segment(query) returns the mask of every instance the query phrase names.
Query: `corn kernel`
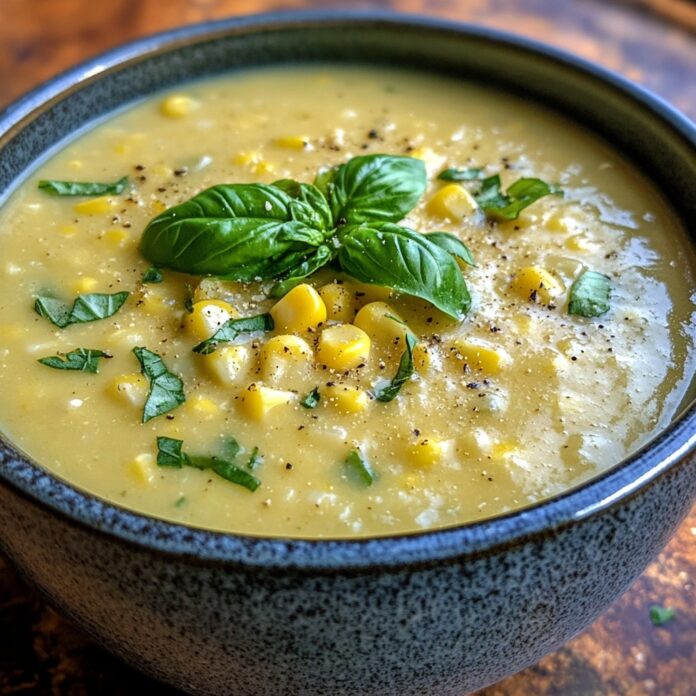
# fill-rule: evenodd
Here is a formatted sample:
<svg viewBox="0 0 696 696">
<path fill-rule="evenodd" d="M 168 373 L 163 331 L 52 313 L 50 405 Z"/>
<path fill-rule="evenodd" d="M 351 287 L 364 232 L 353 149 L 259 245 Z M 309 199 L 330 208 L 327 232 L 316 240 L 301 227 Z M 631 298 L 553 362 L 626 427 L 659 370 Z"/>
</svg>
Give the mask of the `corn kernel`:
<svg viewBox="0 0 696 696">
<path fill-rule="evenodd" d="M 262 157 L 260 153 L 254 151 L 250 152 L 239 152 L 232 160 L 234 164 L 247 166 L 246 165 L 254 164 L 261 161 Z"/>
<path fill-rule="evenodd" d="M 252 168 L 252 172 L 259 175 L 263 174 L 272 173 L 275 171 L 275 165 L 265 160 L 261 160 L 261 161 L 254 164 Z"/>
<path fill-rule="evenodd" d="M 369 404 L 369 398 L 366 392 L 359 388 L 352 386 L 337 384 L 323 388 L 321 393 L 322 401 L 335 407 L 339 412 L 348 413 L 356 413 L 365 410 Z"/>
<path fill-rule="evenodd" d="M 472 215 L 478 211 L 478 206 L 472 195 L 460 185 L 452 183 L 445 186 L 433 195 L 427 204 L 427 211 L 433 216 L 444 219 L 458 220 L 468 215 Z"/>
<path fill-rule="evenodd" d="M 107 387 L 110 395 L 114 396 L 124 403 L 134 407 L 142 407 L 146 400 L 148 392 L 148 386 L 147 381 L 143 375 L 135 373 L 119 376 L 110 382 Z"/>
<path fill-rule="evenodd" d="M 372 302 L 360 309 L 355 318 L 353 324 L 361 329 L 378 343 L 401 346 L 405 340 L 407 328 L 402 322 L 401 318 L 391 306 L 383 302 Z"/>
<path fill-rule="evenodd" d="M 270 411 L 280 406 L 290 404 L 297 397 L 294 393 L 275 389 L 267 387 L 259 383 L 252 383 L 243 393 L 241 400 L 241 406 L 243 411 L 249 418 L 259 421 L 264 419 Z"/>
<path fill-rule="evenodd" d="M 163 202 L 158 200 L 153 200 L 150 206 L 150 209 L 153 216 L 158 215 L 166 210 L 167 206 Z"/>
<path fill-rule="evenodd" d="M 187 315 L 185 321 L 186 329 L 190 336 L 199 341 L 205 340 L 214 334 L 224 323 L 230 319 L 238 316 L 237 312 L 229 303 L 219 300 L 205 300 L 193 303 L 192 312 Z"/>
<path fill-rule="evenodd" d="M 73 283 L 73 287 L 74 291 L 78 294 L 82 294 L 89 293 L 95 290 L 98 285 L 98 280 L 92 277 L 83 276 Z"/>
<path fill-rule="evenodd" d="M 104 233 L 103 237 L 112 247 L 123 247 L 126 242 L 130 239 L 130 234 L 126 230 L 119 228 L 113 228 Z"/>
<path fill-rule="evenodd" d="M 160 163 L 153 166 L 149 171 L 156 176 L 164 178 L 170 178 L 173 174 L 173 169 L 161 163 Z"/>
<path fill-rule="evenodd" d="M 507 441 L 503 441 L 495 444 L 491 449 L 491 456 L 497 459 L 508 457 L 512 454 L 518 450 L 516 442 Z"/>
<path fill-rule="evenodd" d="M 370 338 L 363 330 L 356 326 L 349 324 L 341 324 L 328 327 L 323 330 L 320 337 L 317 352 L 318 361 L 329 368 L 341 371 L 352 369 L 366 362 L 369 356 L 371 343 Z"/>
<path fill-rule="evenodd" d="M 305 136 L 292 135 L 290 136 L 285 136 L 274 139 L 274 144 L 279 147 L 301 150 L 309 147 L 309 138 Z"/>
<path fill-rule="evenodd" d="M 76 225 L 70 224 L 65 225 L 61 225 L 58 231 L 62 234 L 67 237 L 72 237 L 77 233 L 78 229 Z"/>
<path fill-rule="evenodd" d="M 197 395 L 188 398 L 186 402 L 186 409 L 193 412 L 197 415 L 206 418 L 210 418 L 220 413 L 220 406 L 210 399 L 201 395 Z"/>
<path fill-rule="evenodd" d="M 148 486 L 152 484 L 155 478 L 155 463 L 154 456 L 149 453 L 141 453 L 132 460 L 129 465 L 129 472 L 132 477 L 136 479 L 139 484 Z"/>
<path fill-rule="evenodd" d="M 160 111 L 162 115 L 171 118 L 181 118 L 187 115 L 199 107 L 199 102 L 192 98 L 186 95 L 176 94 L 165 98 L 160 104 Z"/>
<path fill-rule="evenodd" d="M 547 271 L 542 268 L 535 266 L 527 266 L 519 270 L 512 282 L 512 287 L 521 297 L 532 302 L 539 302 L 542 304 L 549 304 L 555 297 L 561 293 L 563 289 L 560 283 Z"/>
<path fill-rule="evenodd" d="M 327 320 L 327 311 L 323 301 L 315 289 L 308 284 L 300 284 L 291 290 L 272 307 L 270 311 L 277 329 L 290 332 L 300 332 L 315 328 Z"/>
<path fill-rule="evenodd" d="M 79 214 L 81 214 L 93 216 L 111 213 L 116 205 L 116 201 L 109 197 L 99 197 L 79 202 L 74 205 L 74 210 Z"/>
<path fill-rule="evenodd" d="M 290 370 L 296 370 L 302 364 L 307 364 L 313 359 L 313 351 L 307 342 L 298 336 L 290 335 L 279 335 L 270 338 L 263 347 L 260 355 L 263 378 L 269 381 L 280 378 Z"/>
<path fill-rule="evenodd" d="M 583 234 L 577 234 L 568 238 L 564 243 L 564 244 L 569 250 L 577 252 L 587 252 L 595 250 L 596 245 L 592 242 Z"/>
<path fill-rule="evenodd" d="M 334 282 L 324 285 L 319 289 L 319 293 L 326 306 L 328 319 L 335 321 L 350 322 L 354 319 L 357 307 L 356 299 L 354 293 L 345 285 Z"/>
<path fill-rule="evenodd" d="M 409 451 L 410 458 L 413 463 L 422 467 L 429 467 L 441 461 L 445 452 L 445 448 L 444 443 L 436 439 L 429 437 L 420 437 L 412 446 Z"/>
<path fill-rule="evenodd" d="M 456 349 L 456 357 L 466 364 L 471 371 L 482 372 L 486 374 L 498 374 L 509 362 L 509 358 L 505 352 L 499 348 L 495 348 L 480 342 L 476 342 L 466 339 L 458 339 L 453 342 Z"/>
<path fill-rule="evenodd" d="M 250 354 L 248 348 L 243 345 L 226 345 L 218 348 L 215 352 L 205 355 L 200 356 L 202 363 L 208 371 L 221 385 L 226 386 L 237 384 L 244 375 L 250 359 Z"/>
<path fill-rule="evenodd" d="M 568 218 L 561 210 L 553 212 L 546 220 L 545 223 L 546 228 L 551 231 L 565 233 L 572 231 L 573 227 L 573 220 Z"/>
<path fill-rule="evenodd" d="M 426 167 L 428 174 L 431 175 L 440 170 L 446 159 L 445 156 L 437 153 L 430 147 L 421 146 L 412 150 L 409 154 L 411 157 L 419 159 L 423 161 Z"/>
</svg>

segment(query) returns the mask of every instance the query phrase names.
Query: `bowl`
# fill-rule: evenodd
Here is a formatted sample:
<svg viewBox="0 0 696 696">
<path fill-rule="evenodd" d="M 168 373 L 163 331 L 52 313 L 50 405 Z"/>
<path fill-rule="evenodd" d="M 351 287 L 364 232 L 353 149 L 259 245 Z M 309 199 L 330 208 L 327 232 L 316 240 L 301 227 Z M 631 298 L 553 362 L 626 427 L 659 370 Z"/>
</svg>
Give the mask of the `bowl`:
<svg viewBox="0 0 696 696">
<path fill-rule="evenodd" d="M 114 653 L 149 674 L 192 693 L 249 695 L 378 694 L 462 694 L 482 687 L 531 664 L 584 628 L 630 585 L 669 538 L 696 498 L 696 471 L 692 457 L 696 436 L 696 411 L 691 394 L 669 427 L 640 451 L 589 482 L 549 501 L 482 522 L 406 536 L 350 540 L 283 540 L 234 535 L 189 528 L 136 514 L 71 487 L 5 442 L 0 445 L 0 541 L 5 552 L 48 600 Z M 82 64 L 29 94 L 0 115 L 0 200 L 61 142 L 108 113 L 160 89 L 197 77 L 249 66 L 312 61 L 357 62 L 409 66 L 500 85 L 570 115 L 614 144 L 658 185 L 684 220 L 696 219 L 696 130 L 689 122 L 657 98 L 606 70 L 540 44 L 491 30 L 416 17 L 371 13 L 313 13 L 240 18 L 185 28 L 136 41 Z"/>
</svg>

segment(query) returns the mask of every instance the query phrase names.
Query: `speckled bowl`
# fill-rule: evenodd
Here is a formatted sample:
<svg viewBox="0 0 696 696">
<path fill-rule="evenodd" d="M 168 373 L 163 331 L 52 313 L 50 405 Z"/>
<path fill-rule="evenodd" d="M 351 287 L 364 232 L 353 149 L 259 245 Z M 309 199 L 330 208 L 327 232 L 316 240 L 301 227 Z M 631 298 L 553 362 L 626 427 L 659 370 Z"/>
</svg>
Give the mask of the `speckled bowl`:
<svg viewBox="0 0 696 696">
<path fill-rule="evenodd" d="M 481 687 L 536 661 L 591 622 L 626 588 L 670 537 L 696 497 L 696 468 L 690 458 L 696 439 L 696 412 L 690 400 L 667 430 L 641 451 L 589 483 L 545 503 L 480 523 L 408 536 L 348 541 L 273 540 L 202 531 L 144 517 L 74 489 L 5 443 L 0 448 L 0 540 L 5 551 L 49 600 L 115 653 L 152 675 L 195 693 L 250 695 L 385 695 L 461 694 Z M 651 176 L 686 220 L 696 219 L 696 135 L 693 125 L 649 93 L 593 65 L 532 42 L 491 31 L 420 18 L 364 14 L 311 14 L 237 19 L 183 29 L 135 42 L 81 65 L 31 93 L 0 116 L 0 196 L 10 190 L 48 151 L 96 118 L 158 89 L 201 76 L 254 65 L 326 60 L 411 66 L 493 82 L 561 109 L 611 141 Z"/>
</svg>

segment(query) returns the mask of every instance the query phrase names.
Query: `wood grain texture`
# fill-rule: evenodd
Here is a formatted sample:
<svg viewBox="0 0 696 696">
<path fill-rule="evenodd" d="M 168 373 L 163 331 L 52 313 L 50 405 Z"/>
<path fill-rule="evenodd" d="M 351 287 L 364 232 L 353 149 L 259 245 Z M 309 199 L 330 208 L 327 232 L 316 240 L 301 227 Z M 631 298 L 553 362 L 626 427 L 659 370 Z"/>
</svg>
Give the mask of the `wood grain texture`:
<svg viewBox="0 0 696 696">
<path fill-rule="evenodd" d="M 481 692 L 479 696 L 692 696 L 696 693 L 696 607 L 693 581 L 696 577 L 696 509 L 666 549 L 622 599 L 584 633 L 531 668 Z M 696 37 L 689 31 L 685 13 L 672 23 L 656 13 L 642 12 L 640 6 L 649 5 L 659 12 L 690 10 L 689 4 L 678 0 L 577 1 L 573 0 L 388 0 L 350 3 L 351 7 L 379 7 L 475 22 L 524 34 L 572 51 L 619 71 L 655 91 L 696 118 Z M 78 61 L 137 36 L 193 22 L 255 12 L 316 7 L 345 7 L 349 3 L 330 0 L 112 0 L 96 3 L 92 0 L 0 0 L 0 107 L 23 92 Z M 99 694 L 122 696 L 140 690 L 156 696 L 175 693 L 127 668 L 99 648 L 78 630 L 52 612 L 17 576 L 10 564 L 0 558 L 0 694 Z M 655 603 L 675 607 L 678 618 L 659 629 L 650 624 L 648 610 Z"/>
</svg>

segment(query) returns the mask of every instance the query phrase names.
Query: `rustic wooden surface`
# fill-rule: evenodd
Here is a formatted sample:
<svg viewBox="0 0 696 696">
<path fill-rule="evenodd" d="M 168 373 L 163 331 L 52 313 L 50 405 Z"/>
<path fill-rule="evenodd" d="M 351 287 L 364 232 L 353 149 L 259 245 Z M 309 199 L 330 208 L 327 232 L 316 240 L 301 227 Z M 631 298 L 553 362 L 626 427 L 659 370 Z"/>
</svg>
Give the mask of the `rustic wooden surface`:
<svg viewBox="0 0 696 696">
<path fill-rule="evenodd" d="M 514 31 L 566 48 L 621 72 L 657 92 L 696 118 L 696 38 L 687 28 L 696 26 L 693 4 L 679 0 L 583 0 L 400 0 L 347 3 L 330 0 L 91 0 L 0 0 L 0 108 L 25 90 L 79 60 L 140 35 L 196 21 L 269 10 L 340 6 L 365 7 L 376 6 L 470 21 Z M 482 692 L 479 696 L 692 696 L 696 695 L 696 604 L 693 584 L 696 579 L 696 509 L 666 549 L 622 599 L 584 633 L 531 668 Z M 155 696 L 174 693 L 132 671 L 100 649 L 71 624 L 55 615 L 17 576 L 9 563 L 0 558 L 0 694 L 91 694 L 124 695 L 142 689 Z M 648 609 L 654 603 L 675 607 L 678 617 L 662 628 L 650 624 Z"/>
</svg>

